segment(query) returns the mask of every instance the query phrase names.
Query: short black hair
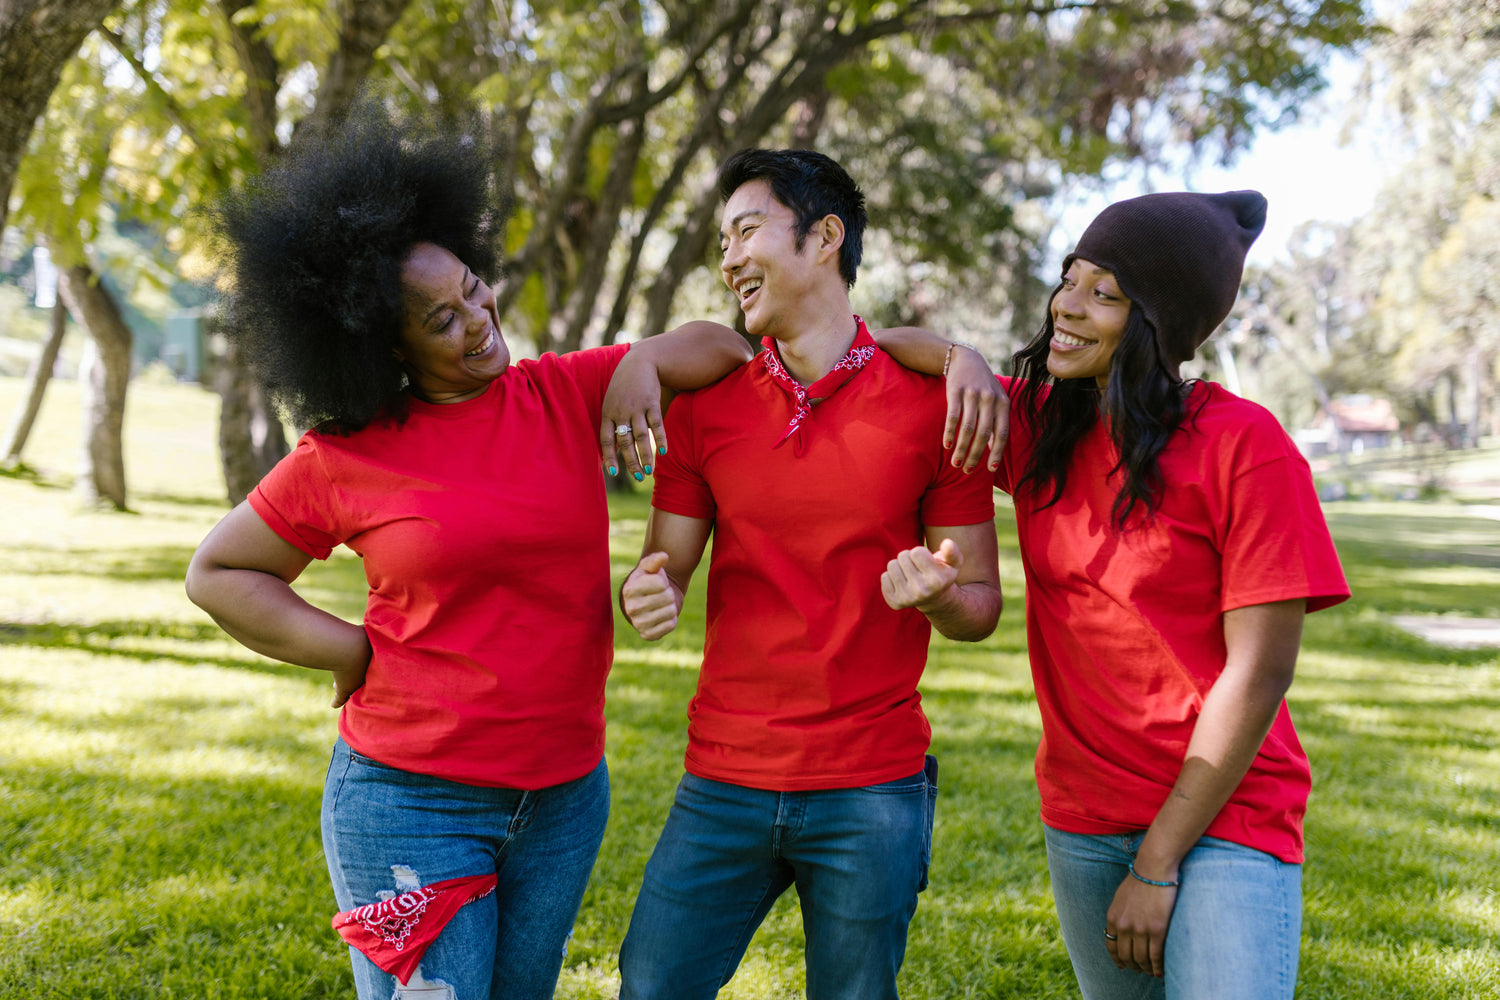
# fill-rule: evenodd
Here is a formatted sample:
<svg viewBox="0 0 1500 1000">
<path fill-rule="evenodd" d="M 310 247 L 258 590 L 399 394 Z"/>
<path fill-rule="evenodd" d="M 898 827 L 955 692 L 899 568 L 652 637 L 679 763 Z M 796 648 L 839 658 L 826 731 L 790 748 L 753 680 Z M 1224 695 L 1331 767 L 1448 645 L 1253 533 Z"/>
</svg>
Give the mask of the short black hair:
<svg viewBox="0 0 1500 1000">
<path fill-rule="evenodd" d="M 848 287 L 853 288 L 862 255 L 862 239 L 867 220 L 864 195 L 844 168 L 825 154 L 803 149 L 756 149 L 742 149 L 729 157 L 720 167 L 718 189 L 721 200 L 727 201 L 739 187 L 753 180 L 767 180 L 774 197 L 794 213 L 797 226 L 795 246 L 800 253 L 806 237 L 819 220 L 830 214 L 838 217 L 844 223 L 845 235 L 840 251 L 839 270 Z"/>
<path fill-rule="evenodd" d="M 478 135 L 432 121 L 409 119 L 399 125 L 376 102 L 361 101 L 340 123 L 323 131 L 299 136 L 274 164 L 240 190 L 221 199 L 210 216 L 217 254 L 231 285 L 223 309 L 223 326 L 270 395 L 296 425 L 345 434 L 359 429 L 383 412 L 404 416 L 403 373 L 394 357 L 405 309 L 399 273 L 414 244 L 428 242 L 445 248 L 488 281 L 496 274 L 496 234 L 503 219 L 491 187 L 489 145 Z"/>
</svg>

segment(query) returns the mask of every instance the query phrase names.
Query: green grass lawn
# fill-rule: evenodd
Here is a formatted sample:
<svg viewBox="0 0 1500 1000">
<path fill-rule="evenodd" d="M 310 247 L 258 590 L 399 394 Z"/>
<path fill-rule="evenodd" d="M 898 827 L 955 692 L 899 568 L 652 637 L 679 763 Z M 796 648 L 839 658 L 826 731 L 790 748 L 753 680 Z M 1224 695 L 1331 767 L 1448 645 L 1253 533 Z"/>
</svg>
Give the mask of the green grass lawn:
<svg viewBox="0 0 1500 1000">
<path fill-rule="evenodd" d="M 76 385 L 54 383 L 26 461 L 33 471 L 0 480 L 0 998 L 352 998 L 346 955 L 328 923 L 334 909 L 318 844 L 317 804 L 335 723 L 325 676 L 269 662 L 231 643 L 183 597 L 181 578 L 194 545 L 223 512 L 214 449 L 216 400 L 196 388 L 135 384 L 127 417 L 130 514 L 77 510 L 68 491 L 79 433 Z M 1327 511 L 1358 598 L 1310 618 L 1291 707 L 1313 762 L 1301 998 L 1500 998 L 1500 660 L 1495 649 L 1455 651 L 1434 647 L 1387 624 L 1389 614 L 1457 613 L 1500 618 L 1500 523 L 1452 505 L 1339 503 Z M 935 641 L 923 689 L 943 772 L 931 883 L 914 921 L 902 985 L 905 998 L 1056 998 L 1077 996 L 1053 916 L 1030 761 L 1040 730 L 1025 659 L 1019 562 L 1007 508 L 998 519 L 1008 608 L 994 637 L 976 646 Z M 609 691 L 609 758 L 615 795 L 609 829 L 565 967 L 560 997 L 610 998 L 617 987 L 615 958 L 641 873 L 679 774 L 702 629 L 702 603 L 691 603 L 681 629 L 650 647 L 621 626 Z M 794 897 L 774 909 L 724 997 L 775 998 L 801 995 L 801 932 Z M 298 586 L 309 598 L 357 620 L 365 590 L 358 561 L 345 552 L 311 568 Z M 617 501 L 611 546 L 617 575 L 636 558 L 647 505 L 639 494 Z M 0 377 L 0 419 L 14 410 L 21 382 Z"/>
</svg>

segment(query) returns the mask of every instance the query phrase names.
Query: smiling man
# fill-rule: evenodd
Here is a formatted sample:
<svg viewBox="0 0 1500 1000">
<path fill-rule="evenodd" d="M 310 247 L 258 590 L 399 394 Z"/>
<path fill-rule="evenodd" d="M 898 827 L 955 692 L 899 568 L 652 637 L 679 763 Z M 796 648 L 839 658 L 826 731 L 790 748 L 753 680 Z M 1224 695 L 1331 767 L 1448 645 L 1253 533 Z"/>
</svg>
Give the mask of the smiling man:
<svg viewBox="0 0 1500 1000">
<path fill-rule="evenodd" d="M 698 690 L 690 706 L 686 772 L 650 862 L 621 953 L 622 998 L 712 998 L 733 975 L 753 934 L 781 892 L 796 885 L 806 933 L 807 996 L 813 1000 L 894 998 L 908 927 L 927 879 L 937 766 L 927 753 L 931 733 L 917 690 L 933 626 L 950 639 L 977 641 L 993 631 L 1001 606 L 990 484 L 955 468 L 941 448 L 946 405 L 942 380 L 905 370 L 879 349 L 850 305 L 866 218 L 862 195 L 846 171 L 826 156 L 805 150 L 745 150 L 732 156 L 720 170 L 722 275 L 766 351 L 710 388 L 679 397 L 667 417 L 672 448 L 659 465 L 643 557 L 622 586 L 621 608 L 643 637 L 655 641 L 675 628 L 690 579 L 713 535 L 707 590 L 707 636 Z"/>
</svg>

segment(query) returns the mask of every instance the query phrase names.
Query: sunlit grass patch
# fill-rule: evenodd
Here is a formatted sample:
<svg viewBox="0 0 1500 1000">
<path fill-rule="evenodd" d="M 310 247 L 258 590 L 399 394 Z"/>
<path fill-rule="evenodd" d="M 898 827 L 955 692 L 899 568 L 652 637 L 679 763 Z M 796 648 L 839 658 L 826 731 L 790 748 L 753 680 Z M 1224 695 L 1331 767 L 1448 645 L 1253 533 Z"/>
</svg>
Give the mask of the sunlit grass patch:
<svg viewBox="0 0 1500 1000">
<path fill-rule="evenodd" d="M 336 939 L 320 932 L 333 912 L 314 819 L 334 715 L 316 705 L 321 689 L 306 678 L 170 660 L 126 660 L 81 649 L 3 646 L 0 653 L 0 838 L 5 847 L 0 894 L 0 982 L 46 984 L 32 995 L 55 997 L 156 996 L 349 996 L 350 988 Z"/>
<path fill-rule="evenodd" d="M 0 995 L 50 998 L 351 998 L 346 952 L 327 924 L 334 910 L 317 834 L 318 798 L 336 723 L 326 676 L 264 659 L 233 643 L 185 599 L 181 579 L 193 548 L 224 511 L 213 453 L 215 402 L 195 387 L 145 386 L 126 417 L 133 514 L 80 511 L 67 493 L 76 446 L 77 415 L 51 410 L 74 391 L 64 382 L 45 410 L 30 475 L 0 478 L 0 908 Z M 1494 649 L 1444 649 L 1392 625 L 1393 614 L 1500 615 L 1500 522 L 1459 505 L 1337 503 L 1328 511 L 1356 600 L 1310 617 L 1290 707 L 1312 762 L 1301 999 L 1500 997 L 1500 662 Z M 995 636 L 977 645 L 934 641 L 922 694 L 941 764 L 931 879 L 913 923 L 901 994 L 913 1000 L 1077 997 L 1051 903 L 1032 764 L 1040 729 L 1025 649 L 1021 571 L 1009 505 L 996 514 L 1007 608 Z M 583 904 L 558 996 L 606 1000 L 618 990 L 617 955 L 640 878 L 679 779 L 704 630 L 701 570 L 676 634 L 647 645 L 621 624 L 607 702 L 613 805 L 603 850 Z M 755 1000 L 802 995 L 802 939 L 796 897 L 780 900 L 724 996 Z M 352 621 L 361 616 L 367 588 L 358 559 L 343 551 L 307 568 L 298 591 Z M 644 491 L 612 496 L 611 560 L 616 585 L 638 558 L 650 495 Z"/>
</svg>

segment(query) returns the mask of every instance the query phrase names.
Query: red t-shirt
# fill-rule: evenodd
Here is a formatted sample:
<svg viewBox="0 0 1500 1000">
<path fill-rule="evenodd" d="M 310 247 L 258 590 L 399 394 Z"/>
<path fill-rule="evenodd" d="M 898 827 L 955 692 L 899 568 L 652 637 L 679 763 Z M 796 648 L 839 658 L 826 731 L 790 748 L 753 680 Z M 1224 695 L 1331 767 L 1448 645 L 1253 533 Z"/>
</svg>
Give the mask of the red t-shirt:
<svg viewBox="0 0 1500 1000">
<path fill-rule="evenodd" d="M 1188 402 L 1188 417 L 1159 457 L 1164 494 L 1153 521 L 1132 517 L 1131 530 L 1117 535 L 1110 522 L 1121 476 L 1108 474 L 1119 457 L 1101 421 L 1076 447 L 1061 500 L 1042 510 L 1052 491 L 1014 495 L 1027 588 L 1028 646 L 1044 731 L 1036 762 L 1043 822 L 1065 832 L 1104 834 L 1144 829 L 1151 823 L 1178 776 L 1204 698 L 1226 663 L 1222 612 L 1263 603 L 1307 597 L 1309 612 L 1338 603 L 1350 595 L 1304 459 L 1270 412 L 1211 383 L 1198 383 Z M 1296 862 L 1303 858 L 1302 820 L 1311 783 L 1308 764 L 1284 702 L 1257 757 L 1233 795 L 1206 833 Z M 1017 413 L 995 484 L 1012 495 L 1030 460 L 1034 428 Z M 1013 398 L 1018 388 L 1002 377 Z"/>
<path fill-rule="evenodd" d="M 602 757 L 604 688 L 613 646 L 607 507 L 597 451 L 597 429 L 605 389 L 626 348 L 618 346 L 515 363 L 478 398 L 439 406 L 413 400 L 405 424 L 383 419 L 347 437 L 309 432 L 249 496 L 253 509 L 284 540 L 320 560 L 341 542 L 362 557 L 370 590 L 364 622 L 374 652 L 365 682 L 340 713 L 340 733 L 355 750 L 393 767 L 475 785 L 536 789 L 575 779 L 591 771 Z"/>
<path fill-rule="evenodd" d="M 941 445 L 946 400 L 941 380 L 907 371 L 877 349 L 871 361 L 832 395 L 814 406 L 799 430 L 802 454 L 792 440 L 773 448 L 792 420 L 795 402 L 758 357 L 710 388 L 679 396 L 666 417 L 671 447 L 657 471 L 653 505 L 662 511 L 715 521 L 707 588 L 707 633 L 698 690 L 691 704 L 686 770 L 709 779 L 780 791 L 854 787 L 902 778 L 921 769 L 931 734 L 915 688 L 925 665 L 931 625 L 915 608 L 895 612 L 884 603 L 879 582 L 886 565 L 899 551 L 923 543 L 923 526 L 966 526 L 993 518 L 991 483 L 951 468 Z"/>
</svg>

